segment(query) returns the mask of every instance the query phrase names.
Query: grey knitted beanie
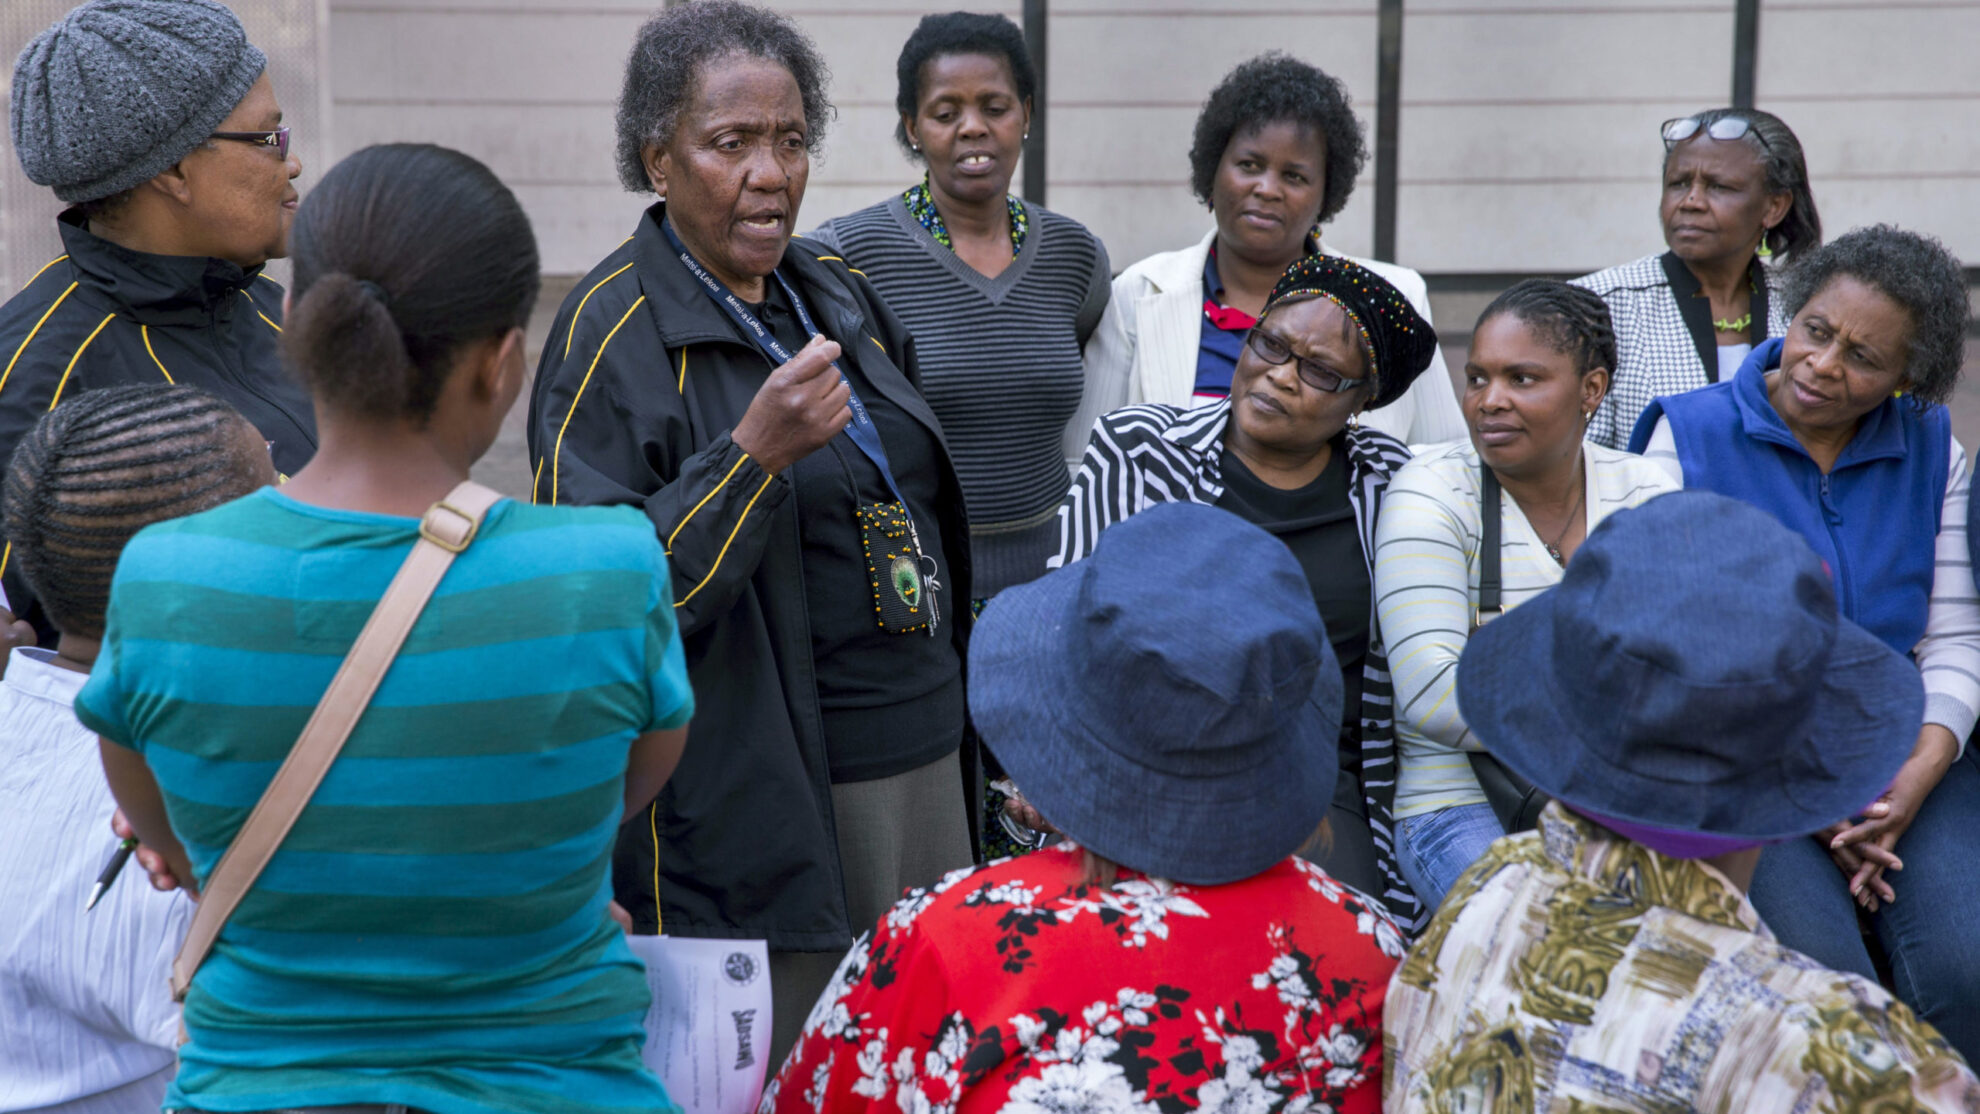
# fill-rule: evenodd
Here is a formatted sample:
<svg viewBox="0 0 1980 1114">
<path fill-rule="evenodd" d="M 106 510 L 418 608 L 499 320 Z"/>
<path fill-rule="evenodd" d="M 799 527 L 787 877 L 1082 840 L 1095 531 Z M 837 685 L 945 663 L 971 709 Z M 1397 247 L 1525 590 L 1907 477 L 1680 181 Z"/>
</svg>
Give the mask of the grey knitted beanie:
<svg viewBox="0 0 1980 1114">
<path fill-rule="evenodd" d="M 12 139 L 26 175 L 68 203 L 101 199 L 134 187 L 167 170 L 199 145 L 231 113 L 266 66 L 266 56 L 249 42 L 234 12 L 212 0 L 90 0 L 36 37 L 22 52 L 13 68 L 10 122 Z"/>
</svg>

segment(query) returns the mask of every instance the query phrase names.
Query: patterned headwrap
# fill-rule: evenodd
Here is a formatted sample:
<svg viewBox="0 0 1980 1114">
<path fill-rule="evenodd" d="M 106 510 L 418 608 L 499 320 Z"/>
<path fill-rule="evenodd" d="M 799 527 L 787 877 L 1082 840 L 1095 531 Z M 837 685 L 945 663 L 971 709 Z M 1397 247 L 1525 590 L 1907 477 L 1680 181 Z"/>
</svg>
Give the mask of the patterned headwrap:
<svg viewBox="0 0 1980 1114">
<path fill-rule="evenodd" d="M 1341 256 L 1313 254 L 1294 262 L 1280 279 L 1263 308 L 1266 316 L 1282 301 L 1321 296 L 1339 305 L 1359 332 L 1376 381 L 1376 392 L 1367 409 L 1376 409 L 1398 400 L 1430 363 L 1438 349 L 1435 331 L 1393 285 L 1373 272 Z"/>
</svg>

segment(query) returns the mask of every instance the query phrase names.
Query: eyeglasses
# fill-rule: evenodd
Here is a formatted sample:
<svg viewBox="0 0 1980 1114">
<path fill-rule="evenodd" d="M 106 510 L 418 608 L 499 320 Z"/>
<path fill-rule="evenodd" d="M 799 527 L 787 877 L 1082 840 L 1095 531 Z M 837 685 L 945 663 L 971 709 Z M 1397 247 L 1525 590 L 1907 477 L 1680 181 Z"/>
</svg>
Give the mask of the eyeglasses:
<svg viewBox="0 0 1980 1114">
<path fill-rule="evenodd" d="M 1771 146 L 1748 118 L 1737 116 L 1724 116 L 1705 126 L 1697 117 L 1685 117 L 1664 121 L 1660 130 L 1667 151 L 1698 134 L 1702 128 L 1709 138 L 1720 141 L 1737 140 L 1750 134 L 1771 152 Z"/>
<path fill-rule="evenodd" d="M 276 149 L 281 157 L 286 159 L 289 152 L 291 128 L 284 126 L 269 131 L 221 132 L 211 133 L 211 138 L 251 143 Z"/>
<path fill-rule="evenodd" d="M 1253 327 L 1247 335 L 1247 346 L 1261 359 L 1271 366 L 1279 366 L 1292 362 L 1302 382 L 1319 391 L 1329 393 L 1342 393 L 1371 383 L 1370 377 L 1348 378 L 1340 375 L 1307 358 L 1295 356 L 1289 344 L 1282 338 L 1259 327 Z"/>
</svg>

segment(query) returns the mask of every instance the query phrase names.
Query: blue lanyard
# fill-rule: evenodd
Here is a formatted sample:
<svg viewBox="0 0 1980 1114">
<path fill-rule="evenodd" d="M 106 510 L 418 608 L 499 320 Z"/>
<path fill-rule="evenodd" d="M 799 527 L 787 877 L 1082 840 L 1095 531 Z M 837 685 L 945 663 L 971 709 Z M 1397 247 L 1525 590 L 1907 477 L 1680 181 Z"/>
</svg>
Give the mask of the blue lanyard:
<svg viewBox="0 0 1980 1114">
<path fill-rule="evenodd" d="M 756 317 L 744 302 L 705 269 L 685 247 L 666 221 L 660 226 L 683 264 L 700 282 L 705 293 L 734 320 L 743 326 L 746 333 L 775 366 L 788 362 L 793 356 Z M 892 497 L 906 509 L 907 503 L 892 474 L 886 451 L 877 429 L 852 383 L 843 370 L 833 363 L 849 393 L 849 407 L 852 416 L 845 432 L 859 450 L 877 467 Z M 811 336 L 821 335 L 801 298 L 781 273 L 772 273 L 791 302 L 805 332 Z"/>
<path fill-rule="evenodd" d="M 733 292 L 711 275 L 689 252 L 668 223 L 662 219 L 661 228 L 687 270 L 698 279 L 705 293 L 742 328 L 774 366 L 781 365 L 794 357 Z M 851 419 L 845 431 L 858 449 L 877 467 L 894 500 L 902 506 L 916 559 L 931 567 L 934 563 L 920 544 L 913 513 L 895 481 L 879 433 L 851 381 L 835 361 L 833 366 L 848 390 Z M 792 304 L 806 334 L 815 337 L 821 335 L 799 294 L 780 273 L 772 272 Z M 927 633 L 934 637 L 941 623 L 937 602 L 939 585 L 936 569 L 924 568 L 919 573 L 927 590 L 930 612 Z"/>
</svg>

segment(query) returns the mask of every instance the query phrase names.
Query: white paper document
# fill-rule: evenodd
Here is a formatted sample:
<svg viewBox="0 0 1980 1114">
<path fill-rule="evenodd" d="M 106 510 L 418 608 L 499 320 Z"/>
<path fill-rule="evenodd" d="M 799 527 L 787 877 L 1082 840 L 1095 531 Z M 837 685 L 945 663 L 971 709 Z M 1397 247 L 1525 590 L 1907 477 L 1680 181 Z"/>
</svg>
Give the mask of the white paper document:
<svg viewBox="0 0 1980 1114">
<path fill-rule="evenodd" d="M 659 1076 L 672 1100 L 690 1114 L 753 1114 L 764 1088 L 771 1032 L 772 1002 L 765 941 L 628 935 L 632 951 L 645 962 L 653 1001 L 646 1018 L 645 1063 Z"/>
</svg>

